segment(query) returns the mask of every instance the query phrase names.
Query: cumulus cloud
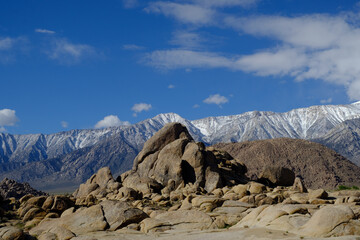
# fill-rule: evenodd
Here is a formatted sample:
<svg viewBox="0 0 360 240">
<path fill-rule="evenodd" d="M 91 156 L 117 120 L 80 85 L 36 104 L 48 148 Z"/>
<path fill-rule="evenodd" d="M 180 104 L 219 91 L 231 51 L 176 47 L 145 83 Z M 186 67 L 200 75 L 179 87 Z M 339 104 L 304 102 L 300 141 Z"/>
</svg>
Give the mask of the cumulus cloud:
<svg viewBox="0 0 360 240">
<path fill-rule="evenodd" d="M 265 49 L 257 49 L 252 53 L 244 55 L 234 53 L 226 54 L 202 49 L 198 44 L 202 40 L 196 32 L 175 32 L 171 41 L 177 48 L 153 51 L 144 57 L 145 63 L 160 69 L 168 70 L 181 68 L 185 69 L 202 68 L 225 68 L 234 71 L 241 71 L 261 76 L 273 76 L 278 77 L 289 76 L 298 81 L 309 80 L 321 80 L 345 87 L 350 100 L 360 100 L 360 33 L 359 20 L 356 14 L 341 14 L 337 15 L 321 14 L 311 14 L 293 17 L 275 16 L 252 16 L 244 18 L 222 15 L 224 26 L 246 35 L 273 40 L 274 45 Z M 172 16 L 182 23 L 194 23 L 205 24 L 213 21 L 213 17 L 217 12 L 217 8 L 239 4 L 243 1 L 208 1 L 194 0 L 183 3 L 156 2 L 151 5 L 151 12 L 160 12 L 168 16 Z M 194 7 L 207 10 L 201 14 L 186 16 L 190 11 L 181 8 Z M 196 16 L 200 19 L 191 19 Z"/>
<path fill-rule="evenodd" d="M 133 44 L 125 44 L 124 46 L 123 44 L 123 49 L 126 50 L 143 50 L 144 48 L 145 47 Z"/>
<path fill-rule="evenodd" d="M 60 123 L 63 129 L 64 128 L 68 128 L 69 125 L 68 122 L 64 121 L 60 121 L 62 122 Z"/>
<path fill-rule="evenodd" d="M 171 84 L 167 87 L 170 89 L 174 89 L 175 87 L 176 86 Z"/>
<path fill-rule="evenodd" d="M 126 121 L 121 121 L 117 116 L 113 115 L 108 115 L 110 116 L 107 116 L 103 119 L 96 123 L 96 125 L 94 127 L 98 129 L 102 128 L 113 127 L 121 126 L 125 125 L 126 126 L 131 125 L 130 122 Z"/>
<path fill-rule="evenodd" d="M 249 71 L 263 76 L 272 75 L 289 75 L 300 81 L 307 79 L 319 79 L 347 87 L 349 99 L 356 100 L 360 100 L 360 41 L 360 29 L 357 24 L 353 24 L 347 17 L 343 16 L 315 15 L 308 15 L 296 17 L 262 16 L 245 19 L 228 19 L 228 24 L 238 30 L 251 35 L 267 37 L 281 42 L 272 50 L 272 54 L 269 54 L 269 50 L 260 51 L 251 55 L 240 58 L 238 62 L 241 70 Z M 274 61 L 275 54 L 278 61 L 273 70 L 269 71 L 269 62 Z M 261 60 L 256 56 L 262 56 Z"/>
<path fill-rule="evenodd" d="M 215 95 L 210 95 L 209 97 L 202 101 L 205 103 L 208 104 L 215 104 L 219 106 L 228 102 L 228 99 L 226 97 L 222 96 L 219 94 L 213 94 Z"/>
<path fill-rule="evenodd" d="M 66 39 L 62 38 L 58 39 L 54 39 L 52 42 L 51 50 L 47 51 L 48 56 L 52 59 L 57 60 L 62 63 L 70 64 L 78 62 L 86 57 L 96 55 L 96 51 L 95 50 L 92 46 L 85 44 L 75 44 L 70 42 Z"/>
<path fill-rule="evenodd" d="M 194 104 L 193 107 L 194 109 L 199 108 L 200 108 L 200 105 L 198 104 Z"/>
<path fill-rule="evenodd" d="M 152 105 L 151 104 L 143 103 L 137 103 L 136 105 L 135 103 L 131 109 L 134 113 L 133 116 L 136 117 L 138 113 L 145 111 L 149 111 L 152 107 Z"/>
<path fill-rule="evenodd" d="M 39 33 L 48 34 L 55 34 L 56 32 L 51 30 L 45 29 L 41 29 L 37 28 L 39 29 L 35 29 L 35 32 Z"/>
<path fill-rule="evenodd" d="M 15 110 L 7 109 L 4 109 L 0 110 L 0 131 L 2 132 L 6 131 L 5 126 L 14 126 L 19 120 L 16 115 L 16 111 Z"/>
</svg>

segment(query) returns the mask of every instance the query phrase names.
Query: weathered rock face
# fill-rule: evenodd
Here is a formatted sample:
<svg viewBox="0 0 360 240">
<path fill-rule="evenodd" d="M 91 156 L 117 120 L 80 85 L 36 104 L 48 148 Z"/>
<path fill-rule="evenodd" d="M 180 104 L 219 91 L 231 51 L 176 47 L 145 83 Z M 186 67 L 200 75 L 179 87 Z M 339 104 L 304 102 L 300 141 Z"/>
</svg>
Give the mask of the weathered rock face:
<svg viewBox="0 0 360 240">
<path fill-rule="evenodd" d="M 195 143 L 183 124 L 175 123 L 170 123 L 165 126 L 151 138 L 146 142 L 143 149 L 135 159 L 133 169 L 127 172 L 122 175 L 122 181 L 123 185 L 137 190 L 145 194 L 149 193 L 158 192 L 162 188 L 166 188 L 169 193 L 180 186 L 183 186 L 189 183 L 193 184 L 197 187 L 201 187 L 210 192 L 216 188 L 228 185 L 233 185 L 246 182 L 247 180 L 245 176 L 246 168 L 243 164 L 236 162 L 230 155 L 223 151 L 219 151 L 212 148 L 206 149 L 203 143 Z"/>
<path fill-rule="evenodd" d="M 276 186 L 290 186 L 294 184 L 295 177 L 295 173 L 291 170 L 290 169 L 278 166 L 265 166 L 259 176 L 259 181 L 262 182 L 269 184 L 267 185 Z"/>
<path fill-rule="evenodd" d="M 23 231 L 15 227 L 7 226 L 9 227 L 4 227 L 0 228 L 0 239 L 5 240 L 18 240 L 25 239 L 25 235 Z"/>
<path fill-rule="evenodd" d="M 97 173 L 91 176 L 86 182 L 86 183 L 80 185 L 80 187 L 72 194 L 76 198 L 84 198 L 91 194 L 95 196 L 99 194 L 106 193 L 119 189 L 122 185 L 114 179 L 108 167 L 105 167 L 100 169 Z"/>
<path fill-rule="evenodd" d="M 17 199 L 19 199 L 24 196 L 28 194 L 32 194 L 34 196 L 48 195 L 45 193 L 37 190 L 33 188 L 27 183 L 19 183 L 15 181 L 10 179 L 4 178 L 0 183 L 0 195 L 4 197 L 5 198 L 9 198 L 13 197 Z"/>
<path fill-rule="evenodd" d="M 17 213 L 24 223 L 28 222 L 34 219 L 40 219 L 46 218 L 59 217 L 63 212 L 69 208 L 73 207 L 75 204 L 75 200 L 68 197 L 59 195 L 55 196 L 44 196 L 34 197 L 31 195 L 27 195 L 20 199 L 20 206 L 17 210 Z"/>
<path fill-rule="evenodd" d="M 100 203 L 102 207 L 104 214 L 104 216 L 109 225 L 109 229 L 110 231 L 114 231 L 118 229 L 128 225 L 132 223 L 138 223 L 142 221 L 143 219 L 148 218 L 148 215 L 139 209 L 135 208 L 131 208 L 129 204 L 125 202 L 119 201 L 111 201 L 107 200 Z"/>
<path fill-rule="evenodd" d="M 30 230 L 30 234 L 39 236 L 51 233 L 58 239 L 69 239 L 76 235 L 98 231 L 108 230 L 113 231 L 126 226 L 132 223 L 138 223 L 149 216 L 139 209 L 131 207 L 131 205 L 125 202 L 105 200 L 99 204 L 89 207 L 83 207 L 76 210 L 73 208 L 68 209 L 62 214 L 60 218 L 45 218 L 35 227 Z M 69 238 L 62 238 L 60 237 L 65 234 L 71 237 Z M 44 235 L 44 239 L 46 239 Z"/>
</svg>

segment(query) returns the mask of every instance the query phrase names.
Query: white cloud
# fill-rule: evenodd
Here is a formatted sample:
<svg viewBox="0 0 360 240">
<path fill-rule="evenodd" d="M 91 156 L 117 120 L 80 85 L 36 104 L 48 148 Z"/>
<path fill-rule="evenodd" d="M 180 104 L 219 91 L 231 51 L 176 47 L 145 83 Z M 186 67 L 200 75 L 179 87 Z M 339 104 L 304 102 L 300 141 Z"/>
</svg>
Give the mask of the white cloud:
<svg viewBox="0 0 360 240">
<path fill-rule="evenodd" d="M 133 8 L 137 7 L 139 3 L 138 0 L 123 0 L 123 4 L 124 8 Z"/>
<path fill-rule="evenodd" d="M 6 131 L 5 126 L 14 126 L 19 120 L 16 115 L 16 111 L 15 110 L 7 109 L 4 109 L 0 110 L 0 126 L 1 130 L 0 131 L 2 132 Z"/>
<path fill-rule="evenodd" d="M 126 50 L 142 50 L 145 48 L 143 47 L 138 45 L 132 44 L 125 44 L 124 46 L 123 44 L 123 49 Z"/>
<path fill-rule="evenodd" d="M 23 37 L 11 38 L 13 37 L 0 37 L 0 63 L 8 63 L 14 61 L 16 56 L 20 53 L 22 53 L 26 52 L 27 48 L 27 42 L 28 44 L 27 38 Z"/>
<path fill-rule="evenodd" d="M 207 104 L 215 104 L 221 106 L 223 104 L 227 103 L 228 101 L 228 99 L 226 97 L 222 96 L 219 94 L 213 94 L 215 95 L 210 95 L 209 97 L 202 101 Z"/>
<path fill-rule="evenodd" d="M 327 98 L 329 99 L 324 99 L 320 100 L 320 103 L 323 104 L 328 104 L 332 102 L 334 100 L 331 98 Z"/>
<path fill-rule="evenodd" d="M 193 105 L 193 107 L 194 109 L 199 108 L 200 108 L 200 105 L 198 104 L 197 104 Z"/>
<path fill-rule="evenodd" d="M 221 56 L 217 54 L 209 52 L 203 52 L 187 50 L 177 49 L 171 50 L 161 50 L 150 53 L 145 56 L 144 61 L 148 64 L 157 68 L 163 69 L 192 68 L 233 68 L 235 65 L 235 61 L 226 57 Z"/>
<path fill-rule="evenodd" d="M 351 14 L 346 16 L 344 15 L 335 16 L 323 15 L 309 15 L 290 18 L 291 17 L 268 16 L 254 17 L 246 19 L 228 19 L 227 23 L 236 29 L 255 36 L 265 36 L 281 42 L 274 49 L 270 50 L 273 54 L 269 54 L 269 50 L 261 51 L 248 56 L 244 56 L 238 61 L 239 65 L 239 69 L 261 75 L 265 76 L 270 75 L 288 75 L 292 76 L 297 80 L 318 79 L 335 84 L 346 86 L 349 98 L 353 100 L 360 100 L 360 29 L 357 24 L 351 23 L 354 19 L 348 19 Z M 268 65 L 273 65 L 271 71 Z"/>
<path fill-rule="evenodd" d="M 261 0 L 183 0 L 175 2 L 165 1 L 161 1 L 151 2 L 145 10 L 148 12 L 162 14 L 168 17 L 171 17 L 178 21 L 182 23 L 188 24 L 201 25 L 218 24 L 218 21 L 215 21 L 222 15 L 219 11 L 219 8 L 232 7 L 244 7 L 246 8 L 254 5 Z"/>
<path fill-rule="evenodd" d="M 132 108 L 130 109 L 134 112 L 133 116 L 136 117 L 138 112 L 139 113 L 145 111 L 149 111 L 152 107 L 152 105 L 151 104 L 143 103 L 137 103 L 139 104 L 134 104 Z"/>
<path fill-rule="evenodd" d="M 178 46 L 181 48 L 186 49 L 196 49 L 201 48 L 201 44 L 206 41 L 196 32 L 182 31 L 175 31 L 173 34 L 172 41 L 171 39 L 170 44 Z"/>
<path fill-rule="evenodd" d="M 52 59 L 57 60 L 62 63 L 68 63 L 66 64 L 76 63 L 83 59 L 83 58 L 91 56 L 96 55 L 96 51 L 95 50 L 92 46 L 84 44 L 75 44 L 70 42 L 66 39 L 62 38 L 63 39 L 55 39 L 53 40 L 51 49 L 47 52 L 48 56 Z"/>
<path fill-rule="evenodd" d="M 304 47 L 312 49 L 322 49 L 337 46 L 341 41 L 348 32 L 351 31 L 351 27 L 343 17 L 334 17 L 326 15 L 307 15 L 293 18 L 290 17 L 274 16 L 262 16 L 246 18 L 240 18 L 228 17 L 225 21 L 228 25 L 236 29 L 252 35 L 270 37 L 281 41 L 285 43 L 300 47 Z"/>
<path fill-rule="evenodd" d="M 6 132 L 6 129 L 4 127 L 0 127 L 0 133 L 5 132 Z"/>
<path fill-rule="evenodd" d="M 0 38 L 0 50 L 8 50 L 12 48 L 14 44 L 14 42 L 15 40 L 9 37 L 4 37 L 6 38 Z"/>
<path fill-rule="evenodd" d="M 171 2 L 154 2 L 149 4 L 149 5 L 145 10 L 148 12 L 162 14 L 168 17 L 172 17 L 181 22 L 189 24 L 207 24 L 212 22 L 216 12 L 210 8 L 206 8 L 202 6 L 193 4 L 183 4 Z"/>
<path fill-rule="evenodd" d="M 167 87 L 170 89 L 174 89 L 175 87 L 176 86 L 171 84 Z"/>
<path fill-rule="evenodd" d="M 98 129 L 100 128 L 115 127 L 124 125 L 126 126 L 131 125 L 130 122 L 126 121 L 121 121 L 117 116 L 113 115 L 108 115 L 110 116 L 106 116 L 103 120 L 100 120 L 94 127 Z"/>
<path fill-rule="evenodd" d="M 343 86 L 347 89 L 347 94 L 351 100 L 360 100 L 360 33 L 359 20 L 355 14 L 327 15 L 323 14 L 315 14 L 294 17 L 272 16 L 255 16 L 244 18 L 225 17 L 224 25 L 242 33 L 259 38 L 267 38 L 274 41 L 274 46 L 266 49 L 257 49 L 253 54 L 241 55 L 237 54 L 229 55 L 199 49 L 199 37 L 196 32 L 175 32 L 171 43 L 178 45 L 180 48 L 154 51 L 146 55 L 144 59 L 146 63 L 157 68 L 168 70 L 181 68 L 185 69 L 200 68 L 225 68 L 234 71 L 242 71 L 261 76 L 289 76 L 298 81 L 310 80 L 321 80 Z M 169 3 L 157 2 L 155 5 L 159 11 L 175 17 L 180 21 L 186 23 L 192 20 L 185 20 L 175 14 L 175 8 L 179 8 L 178 4 L 173 5 Z M 206 21 L 194 20 L 193 22 L 203 23 L 211 21 L 213 16 L 204 14 Z M 211 9 L 203 6 L 201 1 L 193 0 L 192 3 L 201 8 Z M 233 1 L 220 1 L 224 4 L 229 4 Z M 212 5 L 211 0 L 207 5 Z M 181 7 L 188 6 L 184 3 Z"/>
<path fill-rule="evenodd" d="M 50 34 L 55 34 L 56 32 L 51 30 L 45 29 L 35 29 L 35 32 L 39 33 Z"/>
<path fill-rule="evenodd" d="M 306 61 L 308 60 L 306 56 L 302 52 L 292 48 L 285 48 L 283 49 L 275 49 L 271 51 L 264 51 L 260 52 L 250 55 L 240 57 L 234 64 L 233 68 L 247 72 L 254 72 L 258 75 L 262 76 L 277 75 L 283 76 L 288 74 L 289 75 L 297 75 L 298 71 L 305 67 Z"/>
<path fill-rule="evenodd" d="M 64 128 L 68 128 L 69 125 L 68 122 L 64 121 L 60 121 L 62 122 L 60 123 L 63 129 Z"/>
</svg>

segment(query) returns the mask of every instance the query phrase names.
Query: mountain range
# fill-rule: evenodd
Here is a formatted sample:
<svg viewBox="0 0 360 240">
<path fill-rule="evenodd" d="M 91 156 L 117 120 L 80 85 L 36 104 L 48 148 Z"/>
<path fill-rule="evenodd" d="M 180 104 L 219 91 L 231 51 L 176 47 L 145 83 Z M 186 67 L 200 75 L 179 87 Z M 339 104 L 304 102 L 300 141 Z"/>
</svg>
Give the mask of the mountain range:
<svg viewBox="0 0 360 240">
<path fill-rule="evenodd" d="M 2 177 L 6 177 L 21 181 L 25 181 L 42 190 L 59 190 L 74 187 L 87 179 L 102 166 L 109 166 L 115 176 L 131 168 L 133 160 L 144 144 L 151 136 L 169 122 L 179 122 L 185 125 L 195 140 L 204 142 L 208 145 L 224 142 L 239 142 L 264 139 L 285 138 L 305 139 L 317 142 L 333 149 L 360 167 L 360 102 L 347 105 L 327 105 L 296 109 L 283 113 L 255 111 L 229 116 L 210 117 L 197 120 L 187 120 L 174 113 L 159 114 L 153 118 L 128 126 L 124 126 L 101 129 L 74 130 L 52 134 L 38 134 L 16 135 L 5 133 L 0 133 L 0 173 Z"/>
</svg>

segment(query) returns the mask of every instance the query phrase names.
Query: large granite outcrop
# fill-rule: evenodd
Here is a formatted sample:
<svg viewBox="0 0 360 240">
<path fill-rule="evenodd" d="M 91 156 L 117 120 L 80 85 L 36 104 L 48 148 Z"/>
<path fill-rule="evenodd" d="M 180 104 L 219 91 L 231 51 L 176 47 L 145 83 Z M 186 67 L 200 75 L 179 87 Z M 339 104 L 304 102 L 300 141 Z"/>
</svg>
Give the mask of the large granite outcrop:
<svg viewBox="0 0 360 240">
<path fill-rule="evenodd" d="M 121 176 L 123 186 L 135 189 L 145 194 L 155 192 L 165 188 L 168 193 L 180 187 L 190 183 L 196 187 L 205 189 L 208 192 L 220 187 L 242 183 L 246 183 L 247 179 L 244 174 L 246 173 L 246 166 L 234 160 L 228 153 L 210 148 L 206 148 L 204 144 L 193 140 L 185 126 L 179 123 L 171 123 L 166 125 L 145 143 L 143 150 L 135 157 L 133 168 Z"/>
</svg>

